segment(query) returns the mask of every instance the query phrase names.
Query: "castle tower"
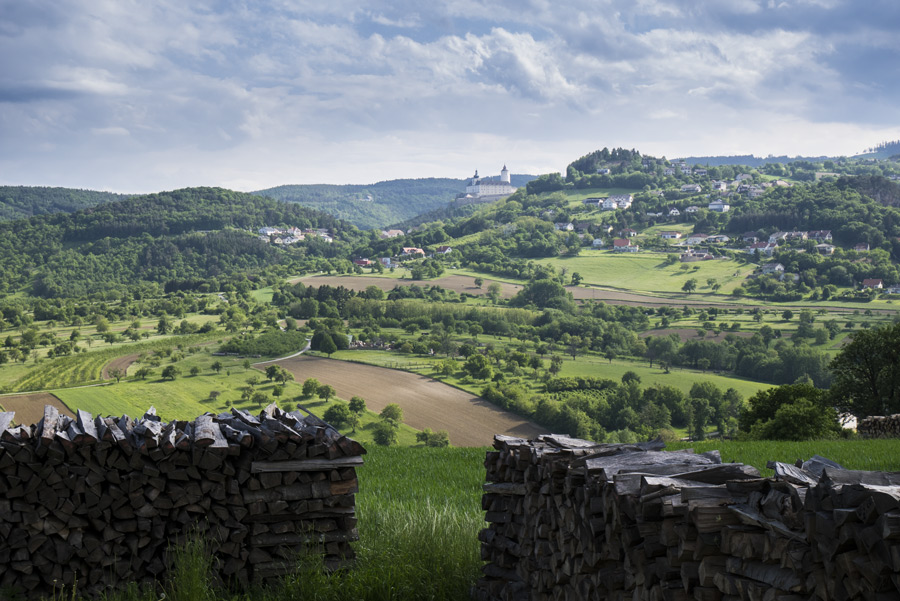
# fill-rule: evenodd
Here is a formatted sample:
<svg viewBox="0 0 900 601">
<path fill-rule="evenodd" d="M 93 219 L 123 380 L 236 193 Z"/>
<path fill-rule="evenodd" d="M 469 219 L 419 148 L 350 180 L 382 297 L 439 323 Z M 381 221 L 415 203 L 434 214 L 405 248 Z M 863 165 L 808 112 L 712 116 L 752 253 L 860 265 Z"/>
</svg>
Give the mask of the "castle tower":
<svg viewBox="0 0 900 601">
<path fill-rule="evenodd" d="M 501 182 L 502 182 L 510 183 L 510 175 L 508 170 L 505 164 L 504 165 L 501 171 L 501 177 L 500 175 Z"/>
</svg>

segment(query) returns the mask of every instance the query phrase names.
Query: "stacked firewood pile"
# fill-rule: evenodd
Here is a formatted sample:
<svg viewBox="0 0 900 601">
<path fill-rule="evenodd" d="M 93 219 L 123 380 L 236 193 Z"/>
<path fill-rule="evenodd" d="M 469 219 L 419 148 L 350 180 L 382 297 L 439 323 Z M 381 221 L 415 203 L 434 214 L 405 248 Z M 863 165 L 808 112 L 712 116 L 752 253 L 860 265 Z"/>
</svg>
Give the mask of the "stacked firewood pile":
<svg viewBox="0 0 900 601">
<path fill-rule="evenodd" d="M 686 600 L 713 601 L 895 599 L 900 596 L 900 536 L 900 476 L 847 470 L 818 456 L 798 466 L 771 462 L 775 478 L 760 478 L 755 467 L 721 462 L 718 453 L 664 452 L 661 444 L 607 445 L 552 435 L 528 441 L 498 435 L 485 461 L 487 476 L 483 505 L 489 525 L 480 535 L 484 572 L 473 593 L 479 601 L 517 601 L 598 599 L 655 601 Z"/>
<path fill-rule="evenodd" d="M 900 413 L 888 416 L 872 416 L 859 420 L 857 427 L 857 431 L 860 437 L 865 438 L 900 438 Z"/>
<path fill-rule="evenodd" d="M 92 416 L 80 410 L 74 420 L 47 406 L 40 424 L 12 426 L 13 412 L 0 413 L 0 590 L 18 590 L 32 596 L 52 594 L 56 588 L 77 586 L 79 594 L 96 594 L 137 582 L 160 580 L 169 566 L 173 549 L 193 537 L 201 538 L 216 559 L 217 576 L 224 582 L 243 584 L 289 571 L 300 554 L 318 553 L 331 568 L 354 557 L 349 542 L 357 538 L 354 497 L 357 487 L 355 466 L 362 464 L 363 448 L 311 414 L 285 413 L 272 404 L 257 415 L 236 409 L 219 415 L 204 414 L 191 421 L 162 422 L 152 409 L 139 419 Z"/>
</svg>

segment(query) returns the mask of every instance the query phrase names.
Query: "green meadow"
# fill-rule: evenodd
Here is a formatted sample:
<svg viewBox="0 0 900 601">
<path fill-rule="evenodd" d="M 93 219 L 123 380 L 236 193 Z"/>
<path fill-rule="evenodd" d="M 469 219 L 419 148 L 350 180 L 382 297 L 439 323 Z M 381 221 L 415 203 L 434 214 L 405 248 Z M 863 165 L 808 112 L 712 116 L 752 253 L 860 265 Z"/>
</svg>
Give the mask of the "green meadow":
<svg viewBox="0 0 900 601">
<path fill-rule="evenodd" d="M 129 376 L 116 383 L 55 390 L 51 391 L 72 409 L 81 409 L 96 415 L 128 415 L 139 418 L 152 405 L 164 420 L 189 420 L 206 412 L 217 413 L 229 411 L 232 406 L 255 413 L 268 403 L 275 402 L 287 409 L 302 407 L 321 417 L 331 405 L 348 401 L 332 397 L 327 401 L 317 397 L 309 397 L 302 394 L 302 382 L 288 382 L 280 396 L 275 397 L 275 383 L 267 381 L 263 372 L 254 367 L 246 368 L 243 359 L 212 356 L 206 348 L 190 355 L 177 356 L 175 361 L 165 358 L 160 366 L 152 369 L 155 373 L 144 380 L 135 378 L 134 372 L 146 363 L 134 363 L 129 369 Z M 354 432 L 344 432 L 362 443 L 372 442 L 372 428 L 379 420 L 378 415 L 367 411 L 361 418 L 359 428 Z M 408 446 L 416 444 L 414 429 L 402 424 L 398 436 L 398 444 Z M 253 390 L 266 396 L 265 404 L 242 399 L 242 390 L 251 385 L 248 381 L 254 381 Z M 160 378 L 161 370 L 168 365 L 175 365 L 180 373 L 174 380 Z M 216 360 L 224 366 L 217 374 L 211 366 Z M 197 367 L 201 372 L 196 375 L 190 375 L 191 367 Z"/>
<path fill-rule="evenodd" d="M 554 266 L 558 270 L 565 268 L 568 275 L 577 272 L 582 276 L 584 285 L 621 289 L 638 293 L 678 293 L 689 299 L 700 293 L 713 294 L 707 280 L 714 279 L 721 287 L 718 294 L 723 296 L 741 284 L 748 274 L 752 273 L 754 266 L 739 263 L 732 260 L 715 260 L 665 265 L 666 253 L 644 252 L 635 254 L 617 253 L 607 250 L 591 250 L 582 250 L 578 256 L 540 259 L 536 262 Z M 691 278 L 697 279 L 696 293 L 686 295 L 682 290 L 684 283 Z M 681 269 L 682 265 L 688 265 L 689 269 Z"/>
</svg>

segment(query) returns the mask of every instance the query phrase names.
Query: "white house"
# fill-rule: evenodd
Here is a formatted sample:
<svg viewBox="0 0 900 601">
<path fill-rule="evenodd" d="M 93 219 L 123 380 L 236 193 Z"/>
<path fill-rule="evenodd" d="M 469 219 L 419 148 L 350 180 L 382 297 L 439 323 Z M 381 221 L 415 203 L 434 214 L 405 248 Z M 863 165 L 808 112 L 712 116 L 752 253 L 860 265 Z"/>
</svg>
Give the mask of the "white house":
<svg viewBox="0 0 900 601">
<path fill-rule="evenodd" d="M 868 278 L 863 280 L 862 285 L 863 288 L 878 289 L 883 289 L 883 283 L 882 279 L 870 279 Z"/>
<path fill-rule="evenodd" d="M 675 216 L 680 216 L 680 211 L 676 208 L 672 208 L 668 213 L 668 214 L 670 217 Z"/>
<path fill-rule="evenodd" d="M 633 245 L 629 240 L 625 239 L 614 239 L 612 249 L 616 252 L 638 252 L 639 248 L 638 245 Z"/>
<path fill-rule="evenodd" d="M 686 184 L 681 186 L 681 192 L 686 193 L 698 193 L 702 191 L 702 187 L 698 184 Z"/>
<path fill-rule="evenodd" d="M 675 169 L 670 167 L 671 168 L 665 168 L 664 171 L 664 175 L 667 176 L 672 176 L 674 175 L 676 171 Z"/>
<path fill-rule="evenodd" d="M 604 242 L 602 238 L 594 238 L 592 242 L 592 247 L 595 248 L 600 248 L 604 247 Z"/>
<path fill-rule="evenodd" d="M 611 173 L 611 172 L 610 168 L 598 168 L 597 170 L 597 174 L 603 175 L 607 175 Z"/>
<path fill-rule="evenodd" d="M 704 233 L 694 233 L 686 238 L 686 242 L 690 245 L 700 244 L 706 241 L 710 237 Z"/>
<path fill-rule="evenodd" d="M 711 211 L 722 213 L 730 211 L 730 205 L 725 203 L 721 199 L 713 202 L 709 203 L 708 208 Z"/>
<path fill-rule="evenodd" d="M 761 270 L 763 274 L 769 274 L 781 272 L 782 273 L 786 270 L 782 263 L 769 263 L 762 265 Z"/>
<path fill-rule="evenodd" d="M 699 207 L 693 205 L 691 206 L 690 206 L 685 209 L 685 213 L 691 214 L 695 214 L 699 211 Z"/>
<path fill-rule="evenodd" d="M 392 229 L 388 230 L 382 230 L 380 237 L 384 239 L 396 237 L 405 235 L 403 231 L 398 229 Z"/>
<path fill-rule="evenodd" d="M 722 234 L 718 234 L 716 235 L 711 235 L 705 240 L 709 243 L 726 243 L 730 241 L 730 237 L 726 235 Z"/>
<path fill-rule="evenodd" d="M 633 197 L 630 193 L 626 195 L 612 195 L 603 200 L 602 207 L 605 210 L 627 209 L 631 207 L 633 201 Z"/>
<path fill-rule="evenodd" d="M 682 233 L 677 231 L 660 231 L 660 237 L 664 239 L 679 239 L 682 237 Z"/>
<path fill-rule="evenodd" d="M 766 256 L 771 256 L 778 247 L 778 245 L 774 243 L 770 242 L 757 242 L 747 247 L 746 252 L 750 254 L 758 253 L 768 255 Z"/>
<path fill-rule="evenodd" d="M 559 231 L 572 231 L 575 229 L 573 224 L 571 222 L 561 223 L 563 222 L 558 222 L 554 224 L 555 229 Z"/>
</svg>

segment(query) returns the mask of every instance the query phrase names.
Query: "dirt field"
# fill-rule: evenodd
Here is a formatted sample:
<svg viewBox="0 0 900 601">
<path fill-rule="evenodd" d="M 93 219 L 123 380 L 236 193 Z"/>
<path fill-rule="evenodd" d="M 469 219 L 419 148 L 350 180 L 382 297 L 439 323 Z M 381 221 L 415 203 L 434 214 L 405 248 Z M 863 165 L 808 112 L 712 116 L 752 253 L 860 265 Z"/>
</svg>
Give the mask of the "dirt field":
<svg viewBox="0 0 900 601">
<path fill-rule="evenodd" d="M 485 277 L 482 288 L 475 287 L 474 277 L 459 275 L 451 275 L 430 280 L 417 280 L 339 275 L 332 276 L 326 275 L 315 275 L 307 276 L 292 281 L 302 281 L 305 285 L 315 287 L 321 285 L 342 286 L 346 288 L 361 291 L 370 286 L 374 285 L 383 290 L 390 291 L 396 286 L 409 286 L 414 284 L 420 286 L 428 286 L 437 285 L 445 289 L 460 293 L 465 292 L 472 295 L 487 295 L 488 286 L 495 281 Z M 502 282 L 497 282 L 501 287 L 501 297 L 510 298 L 520 290 L 523 286 Z"/>
<path fill-rule="evenodd" d="M 396 403 L 403 408 L 405 423 L 417 429 L 447 430 L 453 446 L 490 446 L 495 433 L 531 438 L 548 431 L 511 413 L 503 411 L 476 396 L 420 375 L 385 368 L 323 358 L 301 356 L 276 362 L 292 373 L 297 381 L 301 383 L 308 378 L 315 378 L 334 387 L 339 397 L 346 400 L 356 395 L 364 398 L 369 409 L 379 413 L 388 403 Z"/>
<path fill-rule="evenodd" d="M 74 413 L 57 397 L 49 393 L 36 393 L 0 396 L 0 405 L 6 411 L 14 411 L 16 423 L 24 425 L 37 424 L 42 418 L 45 404 L 54 406 L 63 414 L 74 417 Z"/>
<path fill-rule="evenodd" d="M 110 371 L 114 369 L 119 369 L 123 370 L 123 373 L 127 373 L 129 366 L 133 363 L 138 360 L 139 356 L 138 354 L 133 354 L 120 357 L 115 359 L 103 367 L 101 371 L 101 378 L 105 380 L 113 379 L 110 375 Z"/>
</svg>

